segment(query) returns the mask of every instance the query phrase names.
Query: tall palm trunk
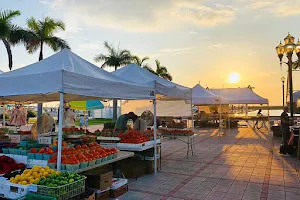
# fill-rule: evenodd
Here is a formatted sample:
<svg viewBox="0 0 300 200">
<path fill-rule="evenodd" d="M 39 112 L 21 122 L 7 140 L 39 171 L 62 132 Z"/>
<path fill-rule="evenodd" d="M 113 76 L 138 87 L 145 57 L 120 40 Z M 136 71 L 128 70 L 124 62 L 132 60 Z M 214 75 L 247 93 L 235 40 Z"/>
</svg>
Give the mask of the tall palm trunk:
<svg viewBox="0 0 300 200">
<path fill-rule="evenodd" d="M 12 58 L 12 54 L 11 49 L 9 43 L 6 39 L 2 38 L 2 40 L 6 48 L 8 56 L 9 66 L 10 71 L 12 68 L 13 63 Z"/>
<path fill-rule="evenodd" d="M 42 103 L 38 103 L 38 106 L 37 117 L 43 116 L 42 115 L 43 104 Z M 39 57 L 39 61 L 43 60 L 43 41 L 41 41 L 41 44 Z"/>
<path fill-rule="evenodd" d="M 118 110 L 117 112 L 118 103 L 117 100 L 114 99 L 113 102 L 113 120 L 116 121 L 117 119 L 117 114 Z M 115 72 L 117 70 L 117 66 L 115 66 Z"/>
</svg>

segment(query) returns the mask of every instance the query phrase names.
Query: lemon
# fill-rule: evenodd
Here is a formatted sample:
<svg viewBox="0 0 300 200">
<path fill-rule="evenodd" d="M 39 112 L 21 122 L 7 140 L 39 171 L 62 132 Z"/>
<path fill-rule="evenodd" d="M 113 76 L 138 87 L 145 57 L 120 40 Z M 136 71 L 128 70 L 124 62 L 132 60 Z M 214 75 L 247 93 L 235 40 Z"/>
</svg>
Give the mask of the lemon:
<svg viewBox="0 0 300 200">
<path fill-rule="evenodd" d="M 38 174 L 37 172 L 33 172 L 32 175 L 34 176 Z"/>
<path fill-rule="evenodd" d="M 18 175 L 15 176 L 15 178 L 19 179 L 20 177 L 19 173 Z"/>
<path fill-rule="evenodd" d="M 45 172 L 45 168 L 44 170 L 43 168 L 39 170 L 40 173 L 44 173 Z"/>
<path fill-rule="evenodd" d="M 39 172 L 39 169 L 35 168 L 33 168 L 32 171 L 35 172 Z"/>
<path fill-rule="evenodd" d="M 49 173 L 48 172 L 44 172 L 43 175 L 43 176 L 48 177 L 49 175 Z"/>
<path fill-rule="evenodd" d="M 47 170 L 50 169 L 49 166 L 47 166 L 43 169 Z"/>
<path fill-rule="evenodd" d="M 58 175 L 61 173 L 59 172 L 54 173 L 57 175 Z"/>
<path fill-rule="evenodd" d="M 22 185 L 27 185 L 28 184 L 27 181 L 22 181 Z"/>
<path fill-rule="evenodd" d="M 10 177 L 10 182 L 14 183 L 16 180 L 16 179 L 12 177 L 11 179 Z"/>
<path fill-rule="evenodd" d="M 27 180 L 31 180 L 36 178 L 33 176 L 31 176 L 27 178 Z"/>
<path fill-rule="evenodd" d="M 31 170 L 27 169 L 26 170 L 25 169 L 23 173 L 26 174 Z"/>
<path fill-rule="evenodd" d="M 35 179 L 32 179 L 28 182 L 31 184 L 35 182 Z"/>
<path fill-rule="evenodd" d="M 41 175 L 40 177 L 40 174 L 36 174 L 35 176 L 34 174 L 35 179 L 40 179 Z"/>
</svg>

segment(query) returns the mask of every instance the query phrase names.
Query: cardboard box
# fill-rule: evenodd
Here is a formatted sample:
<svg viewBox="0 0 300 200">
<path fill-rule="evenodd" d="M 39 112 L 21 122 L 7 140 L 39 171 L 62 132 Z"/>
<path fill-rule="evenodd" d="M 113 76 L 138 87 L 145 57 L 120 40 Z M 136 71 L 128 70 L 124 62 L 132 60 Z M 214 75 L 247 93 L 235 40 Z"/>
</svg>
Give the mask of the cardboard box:
<svg viewBox="0 0 300 200">
<path fill-rule="evenodd" d="M 144 173 L 149 174 L 155 173 L 154 172 L 154 161 L 144 161 L 145 163 L 145 169 L 146 167 L 145 171 L 147 171 Z M 158 158 L 157 160 L 157 170 L 161 169 L 160 168 L 160 162 Z"/>
<path fill-rule="evenodd" d="M 95 192 L 95 200 L 99 200 L 108 199 L 110 194 L 110 188 L 105 188 L 107 189 L 102 190 L 91 188 L 89 188 Z"/>
<path fill-rule="evenodd" d="M 143 161 L 137 160 L 139 161 L 133 161 L 129 163 L 122 163 L 121 170 L 126 178 L 137 178 L 144 175 L 145 173 L 145 162 Z"/>
<path fill-rule="evenodd" d="M 87 187 L 103 190 L 107 188 L 112 186 L 112 184 L 113 172 L 111 171 L 104 173 L 96 173 L 96 171 L 92 171 L 85 174 L 87 176 L 86 183 Z"/>
<path fill-rule="evenodd" d="M 128 191 L 128 184 L 126 184 L 114 190 L 110 190 L 110 196 L 111 198 L 115 198 L 120 196 L 124 194 Z"/>
</svg>

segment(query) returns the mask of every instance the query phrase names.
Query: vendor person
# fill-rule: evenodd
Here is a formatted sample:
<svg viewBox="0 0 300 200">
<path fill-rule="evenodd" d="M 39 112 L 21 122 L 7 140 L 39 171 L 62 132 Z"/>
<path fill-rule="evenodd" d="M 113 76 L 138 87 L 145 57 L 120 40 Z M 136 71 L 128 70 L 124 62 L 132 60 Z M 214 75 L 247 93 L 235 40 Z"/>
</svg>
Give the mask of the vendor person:
<svg viewBox="0 0 300 200">
<path fill-rule="evenodd" d="M 132 118 L 136 115 L 132 112 L 129 112 L 129 113 L 121 115 L 117 120 L 115 124 L 115 129 L 118 131 L 123 131 L 127 130 L 127 121 L 130 119 L 134 119 Z"/>
<path fill-rule="evenodd" d="M 132 119 L 134 123 L 133 128 L 135 129 L 133 130 L 138 130 L 142 132 L 147 130 L 147 123 L 144 119 L 140 118 L 136 115 L 134 115 Z"/>
</svg>

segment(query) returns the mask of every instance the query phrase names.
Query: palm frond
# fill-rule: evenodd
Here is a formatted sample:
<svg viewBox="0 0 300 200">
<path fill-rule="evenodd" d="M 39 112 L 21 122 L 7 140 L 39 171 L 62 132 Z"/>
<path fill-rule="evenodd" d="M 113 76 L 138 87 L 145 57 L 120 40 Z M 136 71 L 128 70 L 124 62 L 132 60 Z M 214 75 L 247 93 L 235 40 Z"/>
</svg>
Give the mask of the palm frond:
<svg viewBox="0 0 300 200">
<path fill-rule="evenodd" d="M 161 77 L 167 80 L 172 81 L 173 77 L 168 73 L 164 73 L 166 74 L 160 74 Z"/>
<path fill-rule="evenodd" d="M 65 26 L 64 22 L 57 20 L 55 20 L 49 17 L 46 17 L 44 21 L 45 22 L 40 22 L 41 26 L 43 30 L 43 35 L 48 36 L 53 36 L 54 33 L 60 30 L 65 30 Z"/>
<path fill-rule="evenodd" d="M 149 57 L 145 56 L 147 57 L 142 58 L 141 62 L 141 66 L 143 62 L 149 59 Z"/>
<path fill-rule="evenodd" d="M 40 30 L 41 32 L 38 22 L 32 17 L 29 19 L 27 19 L 27 25 L 29 29 L 37 34 L 40 34 Z"/>
<path fill-rule="evenodd" d="M 144 66 L 143 68 L 156 75 L 158 74 L 149 66 Z"/>
<path fill-rule="evenodd" d="M 104 62 L 108 61 L 109 57 L 105 56 L 107 55 L 100 54 L 98 56 L 97 54 L 94 58 L 95 63 L 96 62 L 99 62 L 106 61 Z"/>
<path fill-rule="evenodd" d="M 132 60 L 134 64 L 141 66 L 141 59 L 137 56 L 132 56 Z"/>
<path fill-rule="evenodd" d="M 116 53 L 116 49 L 110 44 L 106 41 L 104 43 L 104 47 L 108 50 L 109 54 L 114 56 L 118 53 Z"/>
<path fill-rule="evenodd" d="M 53 37 L 44 38 L 44 42 L 50 46 L 53 51 L 57 51 L 65 48 L 70 49 L 70 48 L 67 42 L 64 40 L 58 37 L 53 36 Z"/>
<path fill-rule="evenodd" d="M 20 12 L 19 10 L 13 11 L 15 10 L 0 10 L 0 21 L 7 21 L 9 24 L 11 20 L 16 17 L 22 14 Z"/>
<path fill-rule="evenodd" d="M 14 25 L 11 28 L 9 36 L 9 42 L 13 45 L 19 44 L 22 43 L 26 46 L 29 42 L 34 40 L 38 40 L 38 36 L 33 32 L 29 30 L 26 30 L 18 26 Z"/>
<path fill-rule="evenodd" d="M 159 60 L 155 60 L 156 66 L 158 69 L 160 66 L 160 61 Z"/>
</svg>

